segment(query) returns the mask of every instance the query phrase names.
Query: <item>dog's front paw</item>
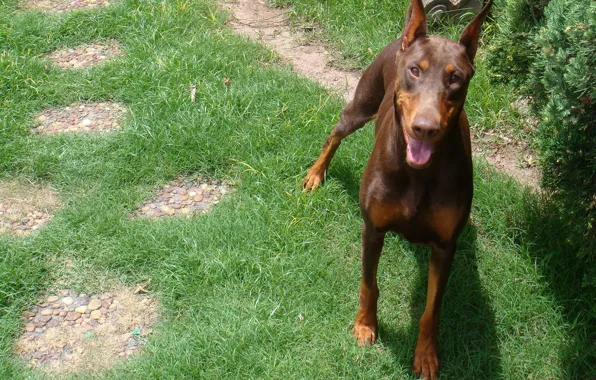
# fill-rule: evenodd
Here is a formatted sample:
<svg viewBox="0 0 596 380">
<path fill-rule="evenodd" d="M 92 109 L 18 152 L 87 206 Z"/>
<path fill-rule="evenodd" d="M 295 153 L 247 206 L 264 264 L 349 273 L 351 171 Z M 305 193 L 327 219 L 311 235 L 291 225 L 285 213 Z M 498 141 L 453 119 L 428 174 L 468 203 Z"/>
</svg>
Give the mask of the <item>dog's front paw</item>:
<svg viewBox="0 0 596 380">
<path fill-rule="evenodd" d="M 368 346 L 376 342 L 376 328 L 368 326 L 362 323 L 356 322 L 353 329 L 353 334 L 356 338 L 359 346 L 361 347 Z"/>
<path fill-rule="evenodd" d="M 419 342 L 416 348 L 413 367 L 413 372 L 417 374 L 422 379 L 435 380 L 439 370 L 439 362 L 436 347 L 432 344 L 422 344 Z"/>
<path fill-rule="evenodd" d="M 324 170 L 320 170 L 317 166 L 313 166 L 308 172 L 303 182 L 303 191 L 315 191 L 318 187 L 324 180 Z"/>
</svg>

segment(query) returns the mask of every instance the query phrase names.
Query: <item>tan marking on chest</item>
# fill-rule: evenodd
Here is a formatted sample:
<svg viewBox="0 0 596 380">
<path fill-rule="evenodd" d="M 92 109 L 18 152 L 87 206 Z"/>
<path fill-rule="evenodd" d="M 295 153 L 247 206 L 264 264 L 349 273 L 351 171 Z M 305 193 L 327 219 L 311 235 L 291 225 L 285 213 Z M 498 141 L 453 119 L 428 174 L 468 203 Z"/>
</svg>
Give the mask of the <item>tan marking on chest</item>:
<svg viewBox="0 0 596 380">
<path fill-rule="evenodd" d="M 397 223 L 400 223 L 412 218 L 414 211 L 409 208 L 402 202 L 383 202 L 375 201 L 371 206 L 369 213 L 370 219 L 374 227 L 381 229 L 385 229 Z"/>
<path fill-rule="evenodd" d="M 456 208 L 448 207 L 442 207 L 432 211 L 429 216 L 429 224 L 441 241 L 449 241 L 453 239 L 453 236 L 463 216 L 461 211 Z"/>
</svg>

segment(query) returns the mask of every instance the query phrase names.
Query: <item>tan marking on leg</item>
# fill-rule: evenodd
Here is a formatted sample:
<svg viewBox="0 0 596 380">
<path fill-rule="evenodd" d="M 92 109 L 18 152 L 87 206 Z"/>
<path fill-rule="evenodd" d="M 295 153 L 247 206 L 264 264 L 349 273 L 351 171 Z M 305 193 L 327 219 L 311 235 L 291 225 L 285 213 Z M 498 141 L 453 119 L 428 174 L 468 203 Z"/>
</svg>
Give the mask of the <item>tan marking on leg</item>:
<svg viewBox="0 0 596 380">
<path fill-rule="evenodd" d="M 343 139 L 338 136 L 330 135 L 327 139 L 319 156 L 314 165 L 309 170 L 303 182 L 303 191 L 314 190 L 323 182 L 325 173 L 334 154 Z"/>
</svg>

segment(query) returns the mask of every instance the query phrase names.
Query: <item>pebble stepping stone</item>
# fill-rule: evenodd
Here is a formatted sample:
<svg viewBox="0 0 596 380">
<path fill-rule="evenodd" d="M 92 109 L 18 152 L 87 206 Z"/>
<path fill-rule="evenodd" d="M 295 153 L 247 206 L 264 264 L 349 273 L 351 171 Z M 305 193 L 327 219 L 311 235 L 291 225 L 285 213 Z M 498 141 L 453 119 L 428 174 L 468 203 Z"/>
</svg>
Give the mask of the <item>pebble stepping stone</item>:
<svg viewBox="0 0 596 380">
<path fill-rule="evenodd" d="M 35 118 L 35 124 L 32 132 L 38 134 L 52 134 L 70 132 L 112 132 L 116 130 L 120 127 L 120 122 L 126 112 L 126 108 L 122 105 L 118 103 L 106 102 L 100 102 L 96 103 L 76 103 L 66 107 L 58 109 L 52 108 L 46 109 L 39 113 Z"/>
<path fill-rule="evenodd" d="M 55 210 L 58 206 L 58 197 L 53 191 L 44 186 L 40 186 L 13 181 L 4 182 L 0 180 L 0 233 L 5 233 L 22 236 L 28 236 L 38 230 L 52 219 L 51 212 Z"/>
<path fill-rule="evenodd" d="M 121 55 L 121 50 L 117 41 L 113 40 L 102 42 L 95 42 L 71 48 L 55 51 L 48 56 L 48 59 L 55 65 L 64 69 L 76 69 L 97 66 L 117 56 Z"/>
<path fill-rule="evenodd" d="M 181 215 L 188 216 L 198 213 L 206 213 L 224 197 L 228 196 L 233 191 L 233 187 L 228 183 L 211 179 L 204 179 L 199 176 L 194 179 L 190 180 L 179 178 L 156 190 L 156 197 L 145 202 L 142 207 L 132 214 L 133 217 L 153 217 L 157 218 L 161 217 Z"/>
<path fill-rule="evenodd" d="M 92 295 L 80 294 L 68 288 L 54 294 L 50 294 L 40 299 L 38 303 L 22 314 L 23 331 L 16 348 L 20 358 L 28 362 L 33 366 L 52 374 L 71 372 L 76 373 L 78 369 L 89 370 L 89 362 L 97 359 L 97 363 L 93 363 L 93 368 L 99 371 L 113 365 L 118 361 L 140 351 L 152 329 L 153 324 L 157 321 L 157 308 L 156 300 L 147 294 L 135 295 L 133 289 L 121 289 L 114 292 Z"/>
<path fill-rule="evenodd" d="M 16 235 L 27 236 L 36 231 L 44 225 L 51 219 L 51 215 L 47 212 L 43 211 L 36 211 L 28 212 L 20 218 L 10 218 L 8 213 L 18 214 L 20 213 L 18 209 L 14 209 L 7 205 L 0 203 L 0 231 L 8 231 Z"/>
</svg>

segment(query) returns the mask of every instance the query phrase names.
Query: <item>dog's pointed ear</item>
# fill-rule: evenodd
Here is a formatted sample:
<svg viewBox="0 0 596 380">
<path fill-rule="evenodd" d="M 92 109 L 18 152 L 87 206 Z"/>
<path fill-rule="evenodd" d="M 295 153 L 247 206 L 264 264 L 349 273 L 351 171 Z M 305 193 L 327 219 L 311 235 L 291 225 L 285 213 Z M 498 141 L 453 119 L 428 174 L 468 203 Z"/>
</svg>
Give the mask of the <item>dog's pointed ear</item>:
<svg viewBox="0 0 596 380">
<path fill-rule="evenodd" d="M 401 51 L 405 51 L 416 39 L 426 37 L 427 33 L 427 26 L 426 17 L 422 0 L 412 0 L 407 12 L 405 28 L 402 37 Z"/>
<path fill-rule="evenodd" d="M 493 0 L 488 0 L 488 1 L 482 10 L 470 23 L 464 30 L 460 36 L 459 43 L 465 47 L 467 52 L 468 58 L 473 65 L 474 58 L 476 54 L 481 28 L 492 5 Z"/>
</svg>

